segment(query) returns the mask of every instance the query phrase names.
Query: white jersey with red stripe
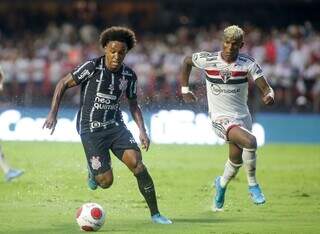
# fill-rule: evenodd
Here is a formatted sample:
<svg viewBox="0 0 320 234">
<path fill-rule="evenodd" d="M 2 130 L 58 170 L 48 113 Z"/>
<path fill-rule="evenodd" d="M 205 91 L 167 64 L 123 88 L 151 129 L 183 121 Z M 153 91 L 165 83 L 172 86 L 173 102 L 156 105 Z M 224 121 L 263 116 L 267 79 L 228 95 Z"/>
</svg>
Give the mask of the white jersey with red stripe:
<svg viewBox="0 0 320 234">
<path fill-rule="evenodd" d="M 251 79 L 255 80 L 263 75 L 262 69 L 260 67 L 251 57 L 245 54 L 239 54 L 235 62 L 231 63 L 228 63 L 221 58 L 221 51 L 212 53 L 206 52 L 193 53 L 192 58 L 193 64 L 197 67 L 204 70 L 206 77 L 207 94 L 209 114 L 213 121 L 220 116 L 227 116 L 235 118 L 243 118 L 248 115 L 250 115 L 247 103 L 248 95 L 248 80 Z"/>
</svg>

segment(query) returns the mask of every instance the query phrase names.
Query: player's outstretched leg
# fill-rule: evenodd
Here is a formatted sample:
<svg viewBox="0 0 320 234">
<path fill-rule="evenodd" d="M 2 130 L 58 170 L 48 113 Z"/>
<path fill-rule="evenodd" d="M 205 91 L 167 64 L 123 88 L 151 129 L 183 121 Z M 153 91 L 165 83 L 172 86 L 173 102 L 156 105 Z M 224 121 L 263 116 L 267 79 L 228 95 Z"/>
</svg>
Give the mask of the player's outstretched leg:
<svg viewBox="0 0 320 234">
<path fill-rule="evenodd" d="M 227 162 L 226 162 L 224 171 L 222 176 L 218 176 L 215 180 L 214 186 L 215 184 L 216 193 L 213 202 L 214 204 L 213 209 L 214 211 L 218 211 L 222 209 L 224 205 L 226 188 L 227 188 L 227 185 L 231 180 L 237 173 L 242 164 L 237 164 L 233 163 L 229 158 Z"/>
<path fill-rule="evenodd" d="M 151 214 L 151 218 L 152 222 L 159 224 L 171 224 L 172 221 L 160 214 L 157 203 L 156 194 L 154 184 L 152 179 L 147 169 L 144 165 L 142 161 L 142 157 L 140 151 L 132 149 L 126 149 L 123 154 L 122 160 L 126 165 L 133 173 L 137 179 L 138 187 L 140 192 L 144 198 L 149 208 Z"/>
<path fill-rule="evenodd" d="M 172 224 L 172 221 L 164 216 L 160 214 L 159 210 L 158 209 L 156 196 L 155 189 L 153 181 L 146 168 L 144 168 L 144 170 L 135 175 L 137 179 L 139 189 L 141 193 L 145 199 L 149 208 L 150 209 L 152 222 L 159 224 Z"/>
</svg>

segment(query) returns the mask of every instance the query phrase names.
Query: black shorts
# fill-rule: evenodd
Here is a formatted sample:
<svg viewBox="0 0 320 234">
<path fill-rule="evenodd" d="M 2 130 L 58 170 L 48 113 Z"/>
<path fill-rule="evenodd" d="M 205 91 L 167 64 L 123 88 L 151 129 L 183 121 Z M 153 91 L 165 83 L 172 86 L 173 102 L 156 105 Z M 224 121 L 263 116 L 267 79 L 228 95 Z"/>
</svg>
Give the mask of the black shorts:
<svg viewBox="0 0 320 234">
<path fill-rule="evenodd" d="M 124 152 L 127 149 L 132 149 L 136 150 L 140 152 L 140 150 L 130 131 L 124 125 L 120 125 L 111 128 L 96 132 L 91 133 L 87 133 L 81 134 L 81 140 L 83 145 L 87 160 L 89 166 L 91 171 L 95 176 L 103 173 L 111 169 L 111 160 L 109 150 L 111 150 L 116 157 L 121 160 Z"/>
</svg>

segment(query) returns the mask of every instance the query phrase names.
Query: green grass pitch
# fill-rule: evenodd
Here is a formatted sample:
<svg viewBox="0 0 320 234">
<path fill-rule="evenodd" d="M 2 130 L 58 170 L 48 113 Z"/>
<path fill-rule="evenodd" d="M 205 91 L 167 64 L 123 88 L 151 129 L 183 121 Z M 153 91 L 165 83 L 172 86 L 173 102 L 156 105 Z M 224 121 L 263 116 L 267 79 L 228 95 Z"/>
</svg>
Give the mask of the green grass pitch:
<svg viewBox="0 0 320 234">
<path fill-rule="evenodd" d="M 144 160 L 155 182 L 159 206 L 162 213 L 172 219 L 175 224 L 166 226 L 152 224 L 145 204 L 138 190 L 134 176 L 117 158 L 112 157 L 114 173 L 114 183 L 111 189 L 91 191 L 87 188 L 86 181 L 87 174 L 84 153 L 80 143 L 45 143 L 23 142 L 1 142 L 9 162 L 16 167 L 25 169 L 26 175 L 11 183 L 0 182 L 0 233 L 36 233 L 81 233 L 75 221 L 75 211 L 84 202 L 97 202 L 105 208 L 107 215 L 106 222 L 99 233 L 179 233 L 320 233 L 320 169 L 320 145 L 286 145 L 282 144 L 262 146 L 258 151 L 258 166 L 257 175 L 268 202 L 261 206 L 254 205 L 249 198 L 245 174 L 242 169 L 227 189 L 225 211 L 216 213 L 211 211 L 212 198 L 214 193 L 212 186 L 213 179 L 222 172 L 227 153 L 227 146 L 197 146 L 151 145 L 150 151 L 144 154 Z"/>
</svg>

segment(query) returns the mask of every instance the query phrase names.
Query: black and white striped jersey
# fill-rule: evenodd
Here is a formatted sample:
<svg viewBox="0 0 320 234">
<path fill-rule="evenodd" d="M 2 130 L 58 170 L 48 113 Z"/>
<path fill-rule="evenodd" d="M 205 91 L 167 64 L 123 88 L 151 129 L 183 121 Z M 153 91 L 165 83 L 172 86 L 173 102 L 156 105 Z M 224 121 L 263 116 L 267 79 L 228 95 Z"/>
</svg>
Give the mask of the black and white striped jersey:
<svg viewBox="0 0 320 234">
<path fill-rule="evenodd" d="M 125 94 L 128 99 L 136 99 L 137 95 L 137 77 L 133 70 L 128 67 L 123 63 L 121 67 L 117 72 L 112 72 L 105 67 L 105 55 L 85 62 L 77 67 L 71 72 L 72 76 L 76 83 L 81 85 L 81 92 L 80 109 L 77 118 L 77 127 L 79 134 L 98 131 L 102 130 L 114 125 L 124 124 L 123 121 L 119 102 L 122 95 Z"/>
</svg>

